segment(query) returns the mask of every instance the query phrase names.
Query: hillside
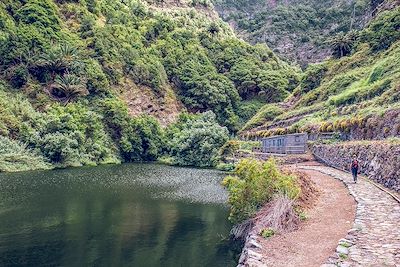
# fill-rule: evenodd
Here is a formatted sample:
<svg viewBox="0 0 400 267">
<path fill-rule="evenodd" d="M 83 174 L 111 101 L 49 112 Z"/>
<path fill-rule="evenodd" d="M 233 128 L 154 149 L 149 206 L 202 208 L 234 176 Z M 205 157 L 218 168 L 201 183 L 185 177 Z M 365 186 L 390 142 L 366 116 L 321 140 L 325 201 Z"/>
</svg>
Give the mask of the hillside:
<svg viewBox="0 0 400 267">
<path fill-rule="evenodd" d="M 299 132 L 313 133 L 338 131 L 347 139 L 381 139 L 400 135 L 400 10 L 400 6 L 392 9 L 382 12 L 363 30 L 357 33 L 357 37 L 353 39 L 350 44 L 353 48 L 353 52 L 347 56 L 329 60 L 309 66 L 305 72 L 298 87 L 294 90 L 293 94 L 282 103 L 265 105 L 245 126 L 241 134 L 246 137 L 265 136 L 276 134 Z"/>
<path fill-rule="evenodd" d="M 225 21 L 229 22 L 242 37 L 252 43 L 265 43 L 283 58 L 296 62 L 303 66 L 308 64 L 322 61 L 331 55 L 331 49 L 327 41 L 330 37 L 339 33 L 362 29 L 371 18 L 382 1 L 358 0 L 354 1 L 344 0 L 329 0 L 325 1 L 311 0 L 271 0 L 267 1 L 229 0 L 215 0 L 216 9 Z"/>
<path fill-rule="evenodd" d="M 268 102 L 280 101 L 294 89 L 298 82 L 298 71 L 281 60 L 266 47 L 261 45 L 252 46 L 236 37 L 231 28 L 218 17 L 207 1 L 163 1 L 147 2 L 139 0 L 90 0 L 82 2 L 62 0 L 41 0 L 15 1 L 5 0 L 0 2 L 0 111 L 0 133 L 4 151 L 1 161 L 6 164 L 20 160 L 22 165 L 30 162 L 23 155 L 39 158 L 43 162 L 63 166 L 139 160 L 154 160 L 170 149 L 166 146 L 163 128 L 178 120 L 179 114 L 183 112 L 193 113 L 211 111 L 216 115 L 217 122 L 233 132 L 237 131 L 242 123 L 254 114 L 256 107 Z"/>
</svg>

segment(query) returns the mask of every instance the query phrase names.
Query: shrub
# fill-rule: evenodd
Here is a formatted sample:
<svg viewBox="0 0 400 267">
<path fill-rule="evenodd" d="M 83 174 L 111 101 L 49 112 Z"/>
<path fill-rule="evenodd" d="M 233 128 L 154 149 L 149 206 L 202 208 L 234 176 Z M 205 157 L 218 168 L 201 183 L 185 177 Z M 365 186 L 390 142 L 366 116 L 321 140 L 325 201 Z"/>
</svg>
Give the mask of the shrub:
<svg viewBox="0 0 400 267">
<path fill-rule="evenodd" d="M 15 88 L 20 88 L 22 87 L 28 82 L 29 74 L 27 67 L 23 64 L 20 64 L 7 70 L 8 77 L 7 78 L 10 82 L 11 86 Z"/>
<path fill-rule="evenodd" d="M 123 157 L 125 161 L 152 161 L 156 160 L 161 153 L 164 147 L 163 133 L 158 122 L 152 117 L 143 115 L 143 116 L 136 118 L 132 119 L 128 119 L 129 126 L 123 130 L 120 143 L 121 151 Z"/>
<path fill-rule="evenodd" d="M 138 59 L 130 69 L 130 73 L 133 77 L 134 81 L 138 84 L 146 85 L 152 88 L 155 92 L 160 93 L 162 92 L 162 88 L 165 87 L 167 80 L 167 76 L 165 70 L 163 66 L 156 57 L 152 56 L 149 56 Z"/>
<path fill-rule="evenodd" d="M 116 140 L 122 158 L 128 162 L 132 161 L 155 160 L 161 153 L 165 146 L 164 135 L 159 123 L 153 118 L 149 116 L 142 116 L 137 118 L 133 118 L 129 116 L 126 105 L 114 98 L 108 98 L 101 101 L 100 106 L 104 115 L 104 119 L 113 139 Z"/>
<path fill-rule="evenodd" d="M 16 12 L 15 16 L 17 20 L 21 23 L 32 24 L 39 28 L 52 29 L 53 33 L 60 29 L 60 20 L 57 13 L 55 4 L 49 0 L 28 0 L 25 5 L 24 5 Z"/>
<path fill-rule="evenodd" d="M 272 199 L 277 194 L 284 195 L 292 199 L 299 197 L 300 189 L 296 182 L 296 177 L 291 175 L 286 174 L 278 170 L 275 162 L 272 158 L 264 163 L 251 159 L 245 159 L 240 161 L 237 165 L 233 175 L 226 177 L 223 181 L 223 185 L 228 188 L 229 196 L 229 203 L 231 207 L 230 215 L 229 219 L 234 223 L 239 223 L 253 216 L 261 206 Z"/>
<path fill-rule="evenodd" d="M 50 164 L 48 164 L 42 156 L 26 147 L 23 143 L 8 138 L 0 135 L 0 171 L 24 171 L 38 169 L 50 169 Z"/>
<path fill-rule="evenodd" d="M 261 236 L 266 239 L 275 235 L 275 230 L 271 228 L 265 228 L 261 230 L 260 235 Z"/>
<path fill-rule="evenodd" d="M 228 139 L 228 130 L 224 127 L 218 125 L 215 115 L 211 112 L 207 112 L 192 118 L 184 117 L 181 122 L 178 122 L 179 125 L 170 129 L 171 133 L 166 137 L 171 138 L 170 143 L 170 154 L 174 159 L 176 164 L 187 166 L 197 166 L 202 167 L 215 166 L 218 161 L 219 155 L 218 151 Z"/>
<path fill-rule="evenodd" d="M 243 150 L 252 151 L 254 147 L 255 148 L 260 148 L 261 144 L 261 142 L 257 141 L 240 141 L 240 149 Z"/>
<path fill-rule="evenodd" d="M 16 139 L 21 137 L 21 131 L 23 131 L 23 128 L 31 128 L 31 122 L 40 114 L 34 110 L 32 106 L 22 94 L 18 93 L 7 93 L 2 90 L 4 88 L 0 82 L 0 135 L 9 136 Z"/>
<path fill-rule="evenodd" d="M 322 63 L 318 64 L 313 64 L 309 65 L 300 82 L 301 92 L 305 93 L 309 92 L 318 87 L 319 87 L 324 76 L 328 69 L 326 65 Z"/>
<path fill-rule="evenodd" d="M 397 7 L 392 10 L 385 11 L 378 15 L 378 17 L 370 23 L 370 24 L 361 34 L 361 41 L 369 43 L 373 51 L 378 51 L 389 48 L 391 44 L 400 39 L 400 7 Z"/>
<path fill-rule="evenodd" d="M 214 167 L 218 170 L 228 172 L 233 171 L 235 168 L 235 164 L 233 163 L 225 163 L 221 162 L 219 163 Z"/>
<path fill-rule="evenodd" d="M 267 122 L 272 120 L 279 115 L 283 113 L 283 109 L 274 104 L 265 104 L 256 114 L 256 115 L 251 118 L 245 125 L 242 129 L 242 131 L 244 130 L 253 128 L 262 125 Z"/>
<path fill-rule="evenodd" d="M 238 118 L 235 112 L 239 100 L 239 96 L 233 84 L 229 79 L 222 75 L 217 73 L 209 63 L 205 66 L 199 61 L 190 60 L 185 62 L 179 71 L 178 78 L 180 82 L 181 97 L 184 104 L 191 110 L 204 112 L 209 110 L 213 111 L 216 115 L 219 123 L 227 126 L 231 130 L 236 130 Z"/>
<path fill-rule="evenodd" d="M 240 142 L 236 140 L 230 140 L 227 142 L 220 148 L 219 153 L 219 154 L 222 158 L 231 157 L 233 156 L 235 152 L 237 152 L 240 148 Z"/>
<path fill-rule="evenodd" d="M 241 125 L 242 125 L 252 118 L 257 112 L 259 110 L 266 104 L 264 103 L 266 102 L 255 99 L 254 100 L 246 101 L 242 101 L 239 106 L 237 114 L 238 114 Z"/>
<path fill-rule="evenodd" d="M 85 75 L 87 79 L 87 89 L 90 94 L 95 95 L 99 95 L 107 93 L 109 90 L 109 81 L 108 81 L 106 76 L 102 69 L 101 65 L 96 60 L 90 59 L 85 63 Z"/>
<path fill-rule="evenodd" d="M 95 164 L 106 162 L 117 162 L 115 155 L 115 148 L 109 136 L 105 130 L 99 114 L 78 103 L 65 106 L 67 107 L 54 105 L 46 114 L 42 114 L 35 122 L 36 126 L 34 131 L 26 133 L 25 139 L 34 146 L 41 150 L 43 154 L 53 162 L 60 166 Z"/>
<path fill-rule="evenodd" d="M 79 153 L 80 143 L 82 143 L 83 139 L 79 132 L 65 133 L 55 132 L 57 133 L 48 133 L 43 136 L 41 140 L 41 150 L 43 154 L 53 162 L 62 164 L 66 166 L 71 165 L 80 165 L 79 159 L 80 157 Z"/>
</svg>

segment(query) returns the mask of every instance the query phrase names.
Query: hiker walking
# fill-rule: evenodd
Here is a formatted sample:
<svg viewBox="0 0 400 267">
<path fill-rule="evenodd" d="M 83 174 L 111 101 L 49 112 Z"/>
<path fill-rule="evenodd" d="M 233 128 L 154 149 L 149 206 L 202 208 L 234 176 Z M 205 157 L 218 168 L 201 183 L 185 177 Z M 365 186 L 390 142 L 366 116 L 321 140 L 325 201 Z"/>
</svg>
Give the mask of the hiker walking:
<svg viewBox="0 0 400 267">
<path fill-rule="evenodd" d="M 355 183 L 357 183 L 357 176 L 359 168 L 359 163 L 356 155 L 353 155 L 353 157 L 351 165 L 351 170 L 353 177 Z"/>
</svg>

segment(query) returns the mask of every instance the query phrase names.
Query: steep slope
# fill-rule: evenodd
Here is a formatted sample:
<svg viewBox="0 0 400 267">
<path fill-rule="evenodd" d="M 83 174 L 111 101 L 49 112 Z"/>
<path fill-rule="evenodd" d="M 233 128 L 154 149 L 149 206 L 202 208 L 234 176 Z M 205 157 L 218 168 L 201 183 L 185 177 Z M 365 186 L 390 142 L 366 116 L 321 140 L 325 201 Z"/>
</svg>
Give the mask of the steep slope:
<svg viewBox="0 0 400 267">
<path fill-rule="evenodd" d="M 16 142 L 15 147 L 32 150 L 32 154 L 61 166 L 140 160 L 153 160 L 160 156 L 166 148 L 160 123 L 165 126 L 175 121 L 181 111 L 188 111 L 192 113 L 210 111 L 214 112 L 219 123 L 227 127 L 233 132 L 238 129 L 240 122 L 252 115 L 253 109 L 245 108 L 254 103 L 280 101 L 292 91 L 298 82 L 297 71 L 279 59 L 266 46 L 252 46 L 236 37 L 230 27 L 220 19 L 207 1 L 179 1 L 103 0 L 71 1 L 67 0 L 22 0 L 18 1 L 2 0 L 0 4 L 0 90 L 2 97 L 0 104 L 0 135 Z M 7 151 L 8 158 L 19 157 Z"/>
<path fill-rule="evenodd" d="M 315 63 L 327 58 L 331 54 L 329 45 L 327 41 L 328 38 L 340 32 L 347 32 L 351 29 L 360 29 L 367 23 L 382 1 L 358 0 L 351 1 L 347 0 L 329 0 L 325 1 L 311 0 L 274 0 L 262 1 L 258 0 L 254 1 L 242 0 L 215 0 L 215 4 L 218 11 L 225 21 L 229 22 L 238 32 L 243 37 L 253 43 L 257 43 L 264 42 L 282 57 L 297 62 L 303 66 L 309 63 Z"/>
<path fill-rule="evenodd" d="M 252 137 L 305 131 L 310 133 L 338 131 L 350 139 L 380 139 L 392 136 L 400 136 L 400 16 L 400 6 L 380 13 L 363 31 L 358 33 L 353 54 L 339 59 L 332 59 L 319 64 L 312 65 L 307 69 L 302 78 L 299 86 L 289 98 L 283 103 L 264 106 L 247 124 L 243 130 L 242 135 Z"/>
</svg>

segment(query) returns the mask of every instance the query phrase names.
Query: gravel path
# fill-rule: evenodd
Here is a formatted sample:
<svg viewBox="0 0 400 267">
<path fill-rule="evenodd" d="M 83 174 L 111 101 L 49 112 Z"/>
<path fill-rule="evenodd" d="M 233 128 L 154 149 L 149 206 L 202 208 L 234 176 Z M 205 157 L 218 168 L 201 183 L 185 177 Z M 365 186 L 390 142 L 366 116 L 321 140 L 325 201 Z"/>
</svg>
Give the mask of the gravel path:
<svg viewBox="0 0 400 267">
<path fill-rule="evenodd" d="M 299 166 L 299 168 L 306 170 L 313 170 L 331 176 L 344 182 L 357 203 L 356 217 L 353 227 L 348 233 L 346 237 L 340 241 L 335 253 L 329 259 L 327 263 L 322 266 L 327 267 L 339 266 L 346 267 L 350 266 L 381 267 L 389 266 L 394 267 L 400 267 L 400 204 L 390 196 L 367 181 L 361 178 L 355 185 L 350 174 L 325 166 Z"/>
</svg>

